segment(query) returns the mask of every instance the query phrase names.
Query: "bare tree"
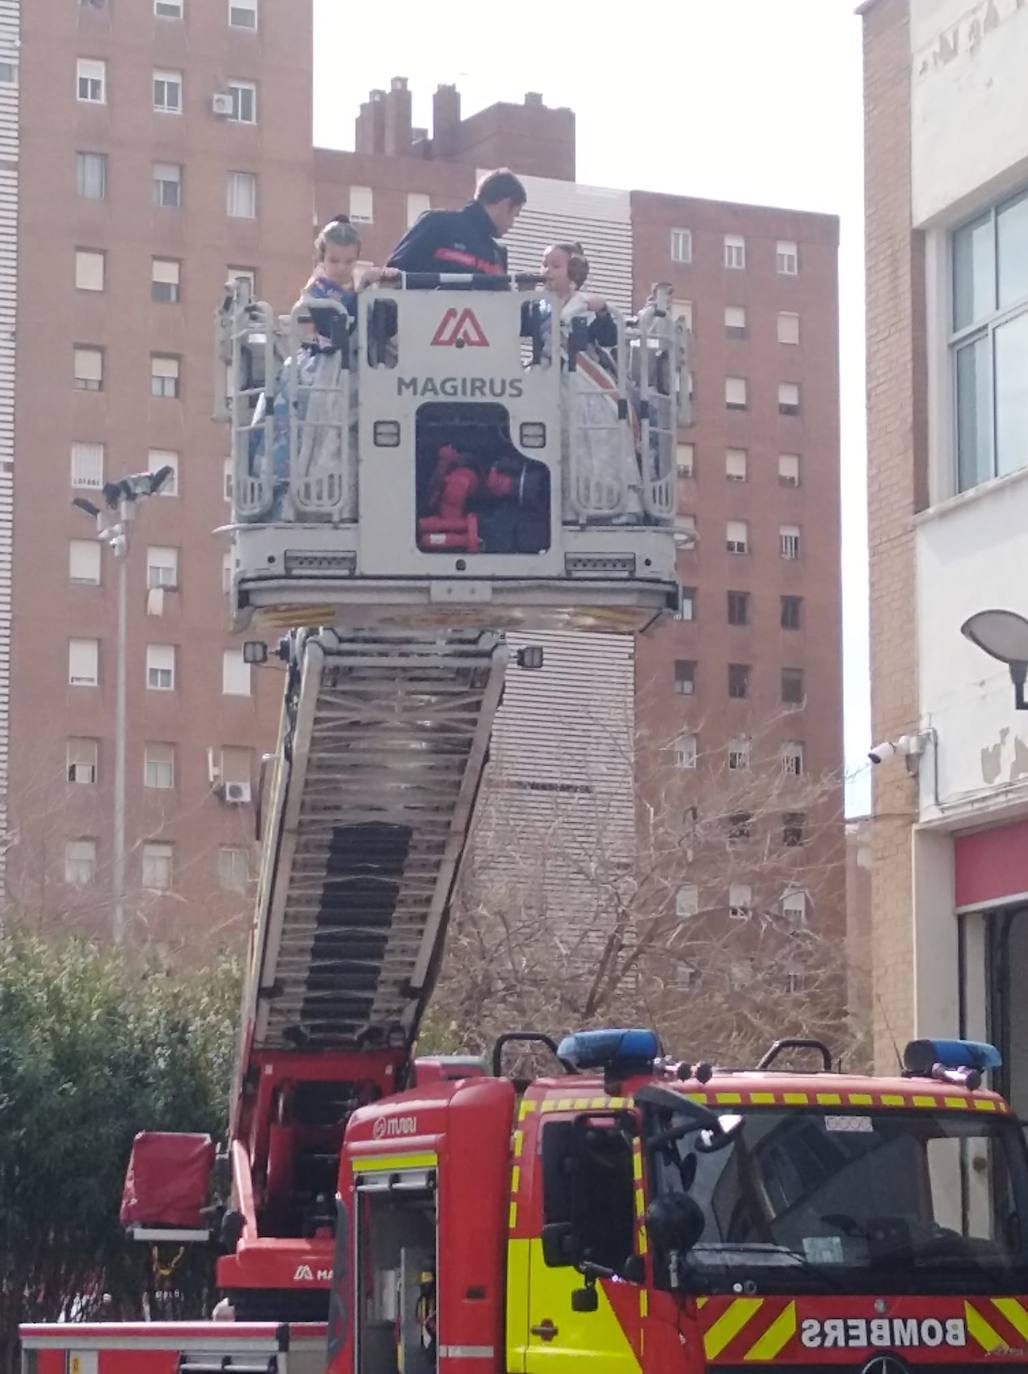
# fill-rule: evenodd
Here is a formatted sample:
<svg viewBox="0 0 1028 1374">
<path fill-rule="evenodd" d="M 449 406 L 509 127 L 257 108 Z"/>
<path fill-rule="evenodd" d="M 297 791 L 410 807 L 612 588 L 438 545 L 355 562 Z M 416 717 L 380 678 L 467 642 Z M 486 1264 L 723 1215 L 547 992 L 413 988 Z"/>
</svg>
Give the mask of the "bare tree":
<svg viewBox="0 0 1028 1374">
<path fill-rule="evenodd" d="M 511 786 L 501 758 L 495 758 L 466 859 L 449 937 L 447 958 L 422 1042 L 441 1048 L 481 1049 L 502 1030 L 528 1027 L 555 1033 L 600 1022 L 656 1025 L 672 1050 L 688 1058 L 748 1064 L 781 1035 L 823 1035 L 852 1063 L 864 1060 L 864 1031 L 847 1013 L 842 780 L 838 772 L 808 773 L 801 750 L 785 738 L 792 720 L 787 714 L 704 754 L 681 739 L 634 738 L 636 785 L 635 824 L 625 833 L 623 801 L 587 774 Z"/>
</svg>

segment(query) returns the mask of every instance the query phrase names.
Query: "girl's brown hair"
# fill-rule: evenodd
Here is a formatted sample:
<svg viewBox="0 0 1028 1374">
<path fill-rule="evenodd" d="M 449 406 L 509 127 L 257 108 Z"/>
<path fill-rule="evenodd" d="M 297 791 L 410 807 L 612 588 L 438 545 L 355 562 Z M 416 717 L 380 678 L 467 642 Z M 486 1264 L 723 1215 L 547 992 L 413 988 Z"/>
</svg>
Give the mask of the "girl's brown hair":
<svg viewBox="0 0 1028 1374">
<path fill-rule="evenodd" d="M 342 247 L 354 247 L 359 254 L 361 247 L 361 239 L 356 229 L 351 223 L 348 216 L 340 214 L 336 216 L 323 227 L 316 240 L 315 245 L 318 262 L 323 261 L 327 246 L 331 244 Z"/>
<path fill-rule="evenodd" d="M 588 277 L 590 264 L 585 255 L 581 242 L 561 242 L 552 245 L 568 257 L 567 270 L 568 278 L 575 287 L 580 289 L 585 283 Z"/>
</svg>

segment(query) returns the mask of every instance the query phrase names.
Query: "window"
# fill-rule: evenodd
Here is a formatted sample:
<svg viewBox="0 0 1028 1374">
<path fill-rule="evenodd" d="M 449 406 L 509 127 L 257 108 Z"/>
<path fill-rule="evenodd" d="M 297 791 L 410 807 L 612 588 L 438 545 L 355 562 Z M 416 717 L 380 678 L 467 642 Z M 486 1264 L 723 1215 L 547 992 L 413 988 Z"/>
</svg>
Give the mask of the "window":
<svg viewBox="0 0 1028 1374">
<path fill-rule="evenodd" d="M 679 736 L 675 742 L 675 767 L 683 769 L 695 769 L 697 763 L 698 747 L 698 737 L 693 733 L 686 733 Z"/>
<path fill-rule="evenodd" d="M 953 312 L 951 346 L 955 378 L 957 473 L 958 490 L 967 490 L 982 482 L 1028 466 L 1024 437 L 1028 424 L 1028 395 L 1022 385 L 1028 354 L 1028 192 L 989 210 L 955 233 L 952 240 L 953 278 Z"/>
<path fill-rule="evenodd" d="M 750 742 L 748 738 L 740 737 L 730 741 L 728 747 L 728 766 L 731 771 L 747 771 L 750 766 Z"/>
<path fill-rule="evenodd" d="M 798 384 L 792 383 L 779 383 L 778 390 L 778 410 L 781 415 L 795 416 L 799 414 L 800 406 L 800 389 Z"/>
<path fill-rule="evenodd" d="M 252 779 L 253 767 L 252 753 L 249 749 L 237 747 L 224 747 L 221 752 L 221 776 L 220 780 L 222 784 L 240 783 L 249 785 Z"/>
<path fill-rule="evenodd" d="M 182 203 L 182 169 L 181 164 L 153 163 L 153 198 L 155 205 L 164 208 L 180 208 Z"/>
<path fill-rule="evenodd" d="M 71 487 L 76 488 L 101 489 L 104 481 L 104 448 L 103 444 L 85 443 L 73 443 L 71 447 Z"/>
<path fill-rule="evenodd" d="M 244 661 L 242 650 L 224 650 L 223 657 L 223 683 L 222 690 L 224 695 L 250 696 L 252 692 L 252 670 L 250 665 Z"/>
<path fill-rule="evenodd" d="M 789 345 L 798 345 L 800 341 L 800 318 L 797 313 L 779 312 L 777 316 L 777 338 L 779 343 Z"/>
<path fill-rule="evenodd" d="M 247 848 L 223 847 L 219 850 L 218 861 L 218 879 L 220 888 L 225 891 L 244 892 L 250 881 L 250 856 Z"/>
<path fill-rule="evenodd" d="M 151 449 L 148 453 L 148 471 L 155 472 L 164 467 L 172 468 L 172 474 L 164 483 L 156 494 L 162 497 L 173 497 L 179 495 L 179 454 L 175 451 L 159 450 Z"/>
<path fill-rule="evenodd" d="M 172 20 L 181 20 L 183 16 L 183 0 L 154 0 L 154 12 L 157 17 Z"/>
<path fill-rule="evenodd" d="M 251 172 L 231 171 L 227 174 L 226 189 L 226 209 L 229 217 L 251 219 L 256 217 L 257 186 L 257 175 Z"/>
<path fill-rule="evenodd" d="M 696 601 L 696 588 L 689 586 L 679 586 L 678 604 L 675 615 L 676 620 L 691 622 L 695 619 Z"/>
<path fill-rule="evenodd" d="M 727 833 L 730 846 L 752 838 L 752 814 L 747 811 L 730 814 L 727 821 Z"/>
<path fill-rule="evenodd" d="M 105 252 L 96 250 L 76 249 L 75 256 L 75 285 L 78 290 L 103 291 L 105 280 Z"/>
<path fill-rule="evenodd" d="M 681 264 L 689 264 L 692 260 L 692 237 L 691 230 L 684 228 L 672 228 L 670 235 L 670 257 L 673 262 Z"/>
<path fill-rule="evenodd" d="M 742 339 L 748 337 L 746 308 L 738 306 L 726 306 L 724 312 L 724 319 L 725 333 L 728 338 Z"/>
<path fill-rule="evenodd" d="M 745 411 L 747 407 L 747 379 L 735 377 L 725 377 L 725 402 L 727 410 L 736 411 Z"/>
<path fill-rule="evenodd" d="M 227 91 L 232 101 L 232 111 L 229 117 L 232 121 L 253 124 L 257 122 L 257 88 L 255 83 L 241 80 L 230 80 L 227 87 Z"/>
<path fill-rule="evenodd" d="M 671 308 L 672 320 L 683 320 L 689 333 L 693 331 L 693 302 L 688 300 L 673 300 Z"/>
<path fill-rule="evenodd" d="M 752 888 L 747 884 L 730 884 L 729 891 L 729 914 L 732 919 L 741 920 L 748 920 L 752 911 Z"/>
<path fill-rule="evenodd" d="M 696 665 L 695 661 L 676 660 L 674 664 L 674 690 L 677 694 L 686 695 L 693 695 L 695 691 L 695 683 Z"/>
<path fill-rule="evenodd" d="M 778 241 L 776 247 L 776 262 L 778 274 L 793 276 L 798 275 L 798 245 L 791 241 Z"/>
<path fill-rule="evenodd" d="M 748 455 L 746 450 L 734 449 L 726 450 L 725 469 L 726 480 L 737 482 L 746 482 L 748 475 Z"/>
<path fill-rule="evenodd" d="M 155 397 L 178 399 L 180 392 L 180 364 L 178 358 L 165 355 L 151 355 L 151 395 Z"/>
<path fill-rule="evenodd" d="M 796 454 L 778 454 L 778 475 L 779 485 L 789 487 L 798 487 L 800 483 L 800 456 Z"/>
<path fill-rule="evenodd" d="M 407 226 L 411 227 L 426 213 L 431 209 L 431 199 L 427 193 L 409 192 L 406 197 L 407 213 Z"/>
<path fill-rule="evenodd" d="M 541 1146 L 543 1223 L 573 1237 L 593 1262 L 617 1273 L 633 1249 L 634 1217 L 633 1192 L 633 1157 L 631 1144 L 615 1122 L 597 1120 L 590 1128 L 586 1143 L 581 1121 L 543 1119 Z M 575 1263 L 573 1255 L 549 1252 L 544 1263 L 569 1266 Z"/>
<path fill-rule="evenodd" d="M 91 785 L 96 783 L 98 771 L 98 751 L 99 745 L 97 739 L 79 738 L 69 738 L 66 743 L 66 778 L 69 783 Z"/>
<path fill-rule="evenodd" d="M 723 263 L 726 268 L 740 270 L 745 268 L 746 262 L 746 253 L 745 240 L 742 236 L 725 235 L 723 242 Z"/>
<path fill-rule="evenodd" d="M 71 540 L 69 544 L 69 580 L 74 584 L 99 586 L 101 582 L 101 544 L 96 540 Z"/>
<path fill-rule="evenodd" d="M 142 853 L 142 884 L 145 889 L 156 891 L 170 891 L 173 884 L 173 845 L 168 842 L 144 842 Z"/>
<path fill-rule="evenodd" d="M 690 443 L 678 443 L 676 447 L 677 475 L 678 479 L 683 480 L 694 477 L 694 445 Z"/>
<path fill-rule="evenodd" d="M 784 525 L 779 527 L 779 546 L 781 558 L 792 561 L 800 559 L 801 554 L 801 534 L 800 527 L 791 525 Z"/>
<path fill-rule="evenodd" d="M 362 186 L 351 186 L 349 196 L 349 216 L 351 221 L 355 223 L 373 223 L 373 193 L 371 188 Z"/>
<path fill-rule="evenodd" d="M 726 521 L 726 547 L 728 552 L 734 554 L 745 554 L 749 553 L 748 534 L 748 522 L 738 520 Z"/>
<path fill-rule="evenodd" d="M 728 664 L 728 694 L 730 698 L 739 700 L 748 698 L 750 691 L 751 669 L 750 665 L 732 663 Z"/>
<path fill-rule="evenodd" d="M 230 26 L 234 27 L 254 30 L 258 29 L 258 0 L 229 0 L 228 9 L 228 21 Z"/>
<path fill-rule="evenodd" d="M 154 258 L 152 261 L 151 296 L 154 301 L 162 303 L 177 303 L 180 298 L 181 263 L 176 260 Z"/>
<path fill-rule="evenodd" d="M 153 75 L 153 107 L 156 112 L 179 114 L 182 112 L 182 73 L 178 71 L 166 71 L 156 70 Z"/>
<path fill-rule="evenodd" d="M 77 61 L 77 99 L 81 102 L 102 104 L 106 102 L 106 64 L 103 60 L 80 58 Z"/>
<path fill-rule="evenodd" d="M 95 639 L 70 639 L 68 654 L 68 677 L 69 685 L 94 687 L 98 685 L 99 659 L 99 641 Z"/>
<path fill-rule="evenodd" d="M 175 689 L 175 670 L 176 650 L 174 645 L 149 644 L 146 648 L 146 685 L 149 690 L 170 691 Z"/>
<path fill-rule="evenodd" d="M 94 152 L 76 152 L 76 185 L 78 197 L 103 201 L 107 196 L 108 158 L 106 154 Z"/>
<path fill-rule="evenodd" d="M 174 588 L 178 586 L 178 549 L 173 547 L 149 547 L 147 551 L 147 588 Z"/>
<path fill-rule="evenodd" d="M 67 840 L 65 846 L 64 875 L 66 883 L 73 886 L 87 886 L 95 883 L 97 862 L 97 844 L 95 839 L 80 839 Z"/>
<path fill-rule="evenodd" d="M 802 626 L 802 618 L 803 598 L 795 595 L 785 595 L 780 598 L 780 620 L 781 628 L 791 630 L 799 630 Z"/>
<path fill-rule="evenodd" d="M 783 771 L 790 776 L 802 776 L 804 772 L 804 744 L 800 741 L 786 741 L 783 745 L 781 754 Z"/>
<path fill-rule="evenodd" d="M 175 787 L 175 752 L 174 745 L 167 743 L 146 743 L 144 747 L 144 786 L 149 789 L 160 790 L 169 790 Z"/>
<path fill-rule="evenodd" d="M 805 817 L 804 813 L 786 812 L 783 816 L 783 826 L 782 835 L 784 847 L 798 847 L 804 844 L 804 833 Z"/>
<path fill-rule="evenodd" d="M 801 890 L 789 890 L 783 896 L 781 906 L 783 916 L 795 925 L 800 926 L 805 925 L 806 915 L 806 893 Z"/>
<path fill-rule="evenodd" d="M 675 913 L 677 918 L 683 920 L 689 919 L 697 915 L 699 910 L 699 891 L 696 884 L 684 884 L 677 889 L 675 903 Z"/>
<path fill-rule="evenodd" d="M 802 669 L 794 668 L 782 668 L 781 673 L 781 699 L 784 704 L 793 705 L 802 705 L 805 699 L 804 674 Z"/>
<path fill-rule="evenodd" d="M 744 591 L 738 591 L 728 590 L 727 595 L 727 619 L 730 626 L 745 626 L 749 624 L 749 593 Z"/>
<path fill-rule="evenodd" d="M 104 354 L 102 349 L 88 346 L 76 346 L 73 350 L 74 387 L 79 390 L 102 391 Z"/>
</svg>

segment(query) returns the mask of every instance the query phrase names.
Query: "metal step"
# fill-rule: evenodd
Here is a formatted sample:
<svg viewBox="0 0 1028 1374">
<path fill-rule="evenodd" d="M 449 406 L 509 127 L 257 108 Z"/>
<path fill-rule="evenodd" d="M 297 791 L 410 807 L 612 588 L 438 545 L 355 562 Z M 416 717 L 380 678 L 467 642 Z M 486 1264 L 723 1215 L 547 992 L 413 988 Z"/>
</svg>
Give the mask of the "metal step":
<svg viewBox="0 0 1028 1374">
<path fill-rule="evenodd" d="M 251 1010 L 254 1049 L 346 1049 L 377 1043 L 412 1042 L 434 973 L 509 656 L 501 635 L 476 631 L 338 633 L 328 630 L 295 638 L 280 751 L 270 797 L 259 897 Z"/>
</svg>

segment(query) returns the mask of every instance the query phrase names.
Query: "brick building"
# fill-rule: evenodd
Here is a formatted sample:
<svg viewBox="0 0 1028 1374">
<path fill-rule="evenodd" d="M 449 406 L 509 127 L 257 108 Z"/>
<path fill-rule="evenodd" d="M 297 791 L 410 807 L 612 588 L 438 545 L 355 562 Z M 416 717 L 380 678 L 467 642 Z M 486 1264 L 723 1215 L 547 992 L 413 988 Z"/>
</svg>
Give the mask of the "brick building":
<svg viewBox="0 0 1028 1374">
<path fill-rule="evenodd" d="M 681 511 L 695 520 L 696 550 L 683 552 L 680 618 L 619 651 L 607 670 L 583 669 L 534 741 L 533 775 L 586 759 L 618 711 L 630 745 L 634 728 L 675 737 L 714 752 L 769 717 L 793 770 L 837 768 L 841 760 L 836 222 L 829 217 L 576 185 L 573 113 L 547 107 L 537 93 L 464 117 L 454 87 L 435 92 L 432 132 L 411 127 L 411 96 L 402 77 L 361 105 L 353 153 L 310 147 L 311 17 L 309 0 L 151 0 L 132 6 L 101 0 L 0 0 L 0 196 L 7 270 L 0 279 L 0 312 L 19 333 L 0 370 L 0 744 L 7 757 L 5 882 L 9 905 L 52 928 L 69 922 L 109 931 L 116 567 L 70 498 L 94 495 L 101 481 L 165 462 L 177 468 L 170 490 L 141 504 L 128 563 L 128 886 L 130 931 L 168 946 L 230 937 L 247 927 L 254 795 L 261 752 L 273 746 L 281 681 L 275 668 L 248 670 L 227 630 L 221 595 L 226 547 L 210 533 L 227 518 L 224 431 L 211 423 L 211 310 L 228 271 L 252 271 L 258 293 L 285 308 L 309 269 L 313 225 L 343 211 L 364 228 L 364 258 L 379 262 L 420 212 L 467 199 L 481 168 L 508 164 L 525 176 L 531 200 L 510 241 L 513 266 L 534 267 L 551 240 L 581 237 L 593 259 L 592 286 L 626 309 L 657 279 L 671 279 L 696 336 L 696 426 L 680 446 Z M 541 713 L 514 692 L 496 744 L 512 751 Z M 632 765 L 622 749 L 622 768 L 606 781 L 631 822 Z M 568 645 L 554 644 L 553 662 L 567 664 Z"/>
<path fill-rule="evenodd" d="M 875 742 L 908 736 L 899 753 L 874 770 L 872 949 L 878 1058 L 883 1067 L 892 1060 L 892 1044 L 911 1035 L 961 1034 L 998 1041 L 1007 1062 L 1001 1083 L 1022 1112 L 1028 1102 L 1028 1029 L 1016 989 L 1028 965 L 1028 785 L 1028 729 L 1016 712 L 1009 672 L 960 634 L 967 618 L 992 607 L 1028 614 L 1022 576 L 1028 540 L 1028 462 L 1024 379 L 1028 345 L 1028 96 L 1022 76 L 1028 57 L 1028 13 L 1018 0 L 989 0 L 969 5 L 942 0 L 867 0 L 864 6 L 867 233 L 867 301 L 872 714 Z"/>
</svg>

